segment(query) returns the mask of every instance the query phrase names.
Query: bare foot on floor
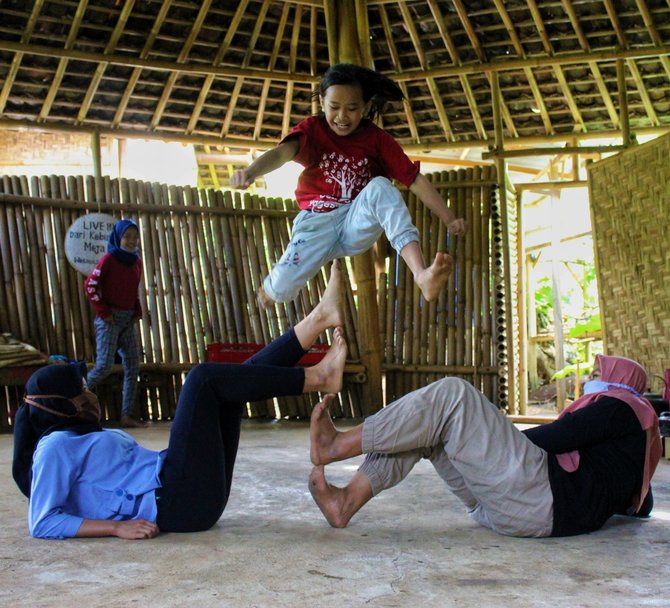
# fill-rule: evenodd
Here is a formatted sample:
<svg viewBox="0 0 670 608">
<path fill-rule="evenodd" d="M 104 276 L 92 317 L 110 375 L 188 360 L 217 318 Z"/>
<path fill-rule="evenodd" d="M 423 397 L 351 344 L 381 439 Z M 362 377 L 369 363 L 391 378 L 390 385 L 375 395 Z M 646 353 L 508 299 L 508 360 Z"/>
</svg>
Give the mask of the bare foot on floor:
<svg viewBox="0 0 670 608">
<path fill-rule="evenodd" d="M 339 528 L 343 528 L 347 526 L 349 519 L 343 515 L 343 506 L 345 502 L 345 493 L 343 489 L 328 483 L 325 477 L 325 471 L 323 466 L 315 466 L 310 474 L 308 484 L 309 490 L 314 500 L 328 522 L 332 527 Z"/>
<path fill-rule="evenodd" d="M 432 264 L 415 277 L 415 281 L 427 301 L 432 301 L 436 299 L 446 284 L 453 267 L 453 258 L 449 255 L 443 252 L 438 252 Z"/>
<path fill-rule="evenodd" d="M 330 401 L 334 398 L 334 394 L 327 394 L 314 408 L 311 415 L 310 426 L 310 456 L 311 462 L 315 465 L 323 465 L 333 461 L 330 453 L 330 449 L 333 445 L 338 432 L 333 423 L 328 408 Z"/>
<path fill-rule="evenodd" d="M 332 262 L 329 280 L 322 297 L 312 313 L 318 317 L 319 322 L 325 329 L 344 325 L 343 305 L 344 303 L 344 292 L 340 260 L 337 259 Z"/>
<path fill-rule="evenodd" d="M 326 393 L 336 393 L 340 391 L 342 387 L 342 381 L 347 353 L 347 347 L 344 337 L 344 333 L 341 327 L 336 327 L 333 334 L 333 340 L 331 345 L 323 359 L 317 364 L 310 368 L 310 374 L 314 379 L 314 387 L 311 389 Z"/>
</svg>

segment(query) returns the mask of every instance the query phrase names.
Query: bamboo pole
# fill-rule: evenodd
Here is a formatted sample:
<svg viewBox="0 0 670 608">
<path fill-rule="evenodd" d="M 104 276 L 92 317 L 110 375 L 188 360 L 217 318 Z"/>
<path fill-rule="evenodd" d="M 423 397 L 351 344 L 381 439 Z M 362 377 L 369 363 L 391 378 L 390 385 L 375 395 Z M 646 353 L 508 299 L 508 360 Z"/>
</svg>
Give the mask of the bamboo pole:
<svg viewBox="0 0 670 608">
<path fill-rule="evenodd" d="M 491 235 L 491 201 L 494 190 L 489 186 L 485 186 L 482 201 L 481 242 L 482 275 L 480 284 L 482 288 L 482 313 L 481 338 L 482 350 L 481 365 L 484 367 L 493 363 L 492 351 L 493 347 L 492 328 L 492 295 L 490 287 L 491 283 L 492 265 L 491 253 L 492 249 L 490 241 Z M 483 387 L 484 393 L 492 402 L 494 398 L 494 383 L 485 377 Z M 494 171 L 486 166 L 482 171 L 485 177 L 489 177 Z"/>
<path fill-rule="evenodd" d="M 148 312 L 149 317 L 146 324 L 150 328 L 151 342 L 145 341 L 145 355 L 147 362 L 163 361 L 161 338 L 161 330 L 163 315 L 159 303 L 160 294 L 158 290 L 157 269 L 152 245 L 153 241 L 153 217 L 147 213 L 142 213 L 140 226 L 142 231 L 143 257 L 144 272 L 147 296 Z M 137 199 L 144 205 L 147 198 L 147 183 L 130 180 L 130 187 L 131 195 L 136 192 Z"/>
<path fill-rule="evenodd" d="M 0 213 L 3 217 L 4 228 L 2 229 L 3 237 L 8 237 L 6 242 L 9 250 L 7 251 L 8 259 L 11 263 L 9 266 L 11 280 L 10 287 L 11 291 L 7 293 L 14 293 L 14 310 L 17 316 L 18 320 L 17 328 L 19 329 L 19 336 L 14 336 L 20 340 L 26 340 L 30 337 L 29 321 L 26 311 L 26 303 L 25 278 L 21 262 L 21 257 L 20 246 L 15 215 L 15 208 L 12 206 L 8 206 Z M 17 184 L 12 184 L 12 190 Z"/>
<path fill-rule="evenodd" d="M 187 359 L 193 361 L 198 359 L 198 352 L 196 335 L 198 331 L 196 321 L 197 310 L 199 305 L 189 242 L 189 233 L 188 226 L 185 216 L 180 216 L 175 231 L 175 246 L 180 260 L 180 284 L 185 315 L 185 331 L 187 338 Z M 193 194 L 191 187 L 187 186 L 177 190 L 181 196 L 177 200 L 177 205 L 175 209 L 179 208 L 180 201 L 186 206 L 192 206 Z"/>
<path fill-rule="evenodd" d="M 203 216 L 204 244 L 203 252 L 209 269 L 208 290 L 210 305 L 211 339 L 215 340 L 217 336 L 225 336 L 226 332 L 224 308 L 219 263 L 221 259 L 216 250 L 217 237 L 215 231 L 216 222 L 213 216 Z M 207 196 L 206 203 L 207 207 L 214 207 L 216 203 L 216 191 L 210 189 L 206 191 Z"/>
<path fill-rule="evenodd" d="M 50 288 L 52 304 L 52 309 L 55 321 L 56 347 L 58 353 L 67 353 L 67 347 L 65 335 L 65 323 L 63 317 L 63 309 L 61 289 L 58 278 L 59 275 L 56 260 L 56 253 L 54 245 L 54 234 L 52 218 L 50 213 L 47 209 L 43 209 L 44 230 L 44 234 L 48 271 L 48 275 L 50 279 Z M 42 176 L 40 180 L 40 186 L 42 195 L 47 197 L 50 195 L 48 177 Z"/>
<path fill-rule="evenodd" d="M 229 275 L 225 260 L 225 248 L 224 223 L 226 229 L 228 226 L 227 221 L 218 216 L 212 218 L 212 225 L 216 246 L 212 252 L 212 256 L 216 263 L 217 271 L 219 275 L 220 289 L 218 299 L 223 303 L 223 314 L 224 324 L 222 324 L 222 338 L 224 342 L 235 342 L 237 338 L 235 326 L 235 311 L 236 307 L 232 301 L 229 279 Z M 222 193 L 215 190 L 213 202 L 215 207 L 223 206 L 224 202 Z"/>
<path fill-rule="evenodd" d="M 169 253 L 166 238 L 166 234 L 170 229 L 168 218 L 162 211 L 165 207 L 164 200 L 165 193 L 163 185 L 153 182 L 151 186 L 151 195 L 154 205 L 158 208 L 153 217 L 153 224 L 155 228 L 154 235 L 156 239 L 152 241 L 152 247 L 155 255 L 154 260 L 158 273 L 157 277 L 165 316 L 164 322 L 161 326 L 161 334 L 163 345 L 164 360 L 169 361 L 177 360 L 176 354 L 178 350 L 176 339 L 176 332 L 177 318 L 175 313 L 176 305 L 176 299 L 173 288 L 173 283 L 170 279 L 171 275 L 169 264 Z"/>
<path fill-rule="evenodd" d="M 244 342 L 249 324 L 248 315 L 244 314 L 242 295 L 239 285 L 237 257 L 239 254 L 239 244 L 237 241 L 237 231 L 235 225 L 235 219 L 231 216 L 222 216 L 221 223 L 223 238 L 224 255 L 230 288 L 231 297 L 234 307 L 236 333 L 237 331 L 236 342 Z M 233 209 L 233 197 L 231 192 L 226 191 L 223 198 L 224 206 L 229 209 Z"/>
<path fill-rule="evenodd" d="M 52 312 L 51 308 L 52 302 L 50 294 L 49 263 L 47 253 L 45 240 L 44 209 L 36 210 L 34 214 L 36 225 L 36 232 L 38 256 L 40 260 L 40 282 L 43 287 L 42 293 L 43 298 L 40 304 L 42 308 L 45 319 L 45 323 L 43 327 L 47 336 L 47 352 L 58 352 L 58 347 Z M 40 196 L 40 179 L 34 176 L 31 180 L 31 192 L 33 198 Z"/>
<path fill-rule="evenodd" d="M 473 200 L 472 219 L 468 229 L 471 233 L 472 248 L 473 294 L 473 364 L 474 368 L 473 379 L 473 385 L 480 390 L 484 387 L 480 384 L 479 371 L 482 360 L 482 282 L 481 278 L 485 261 L 482 258 L 482 223 L 483 219 L 482 208 L 482 187 L 476 187 L 473 192 Z M 478 181 L 482 176 L 482 168 L 476 167 L 473 172 L 473 180 Z"/>
<path fill-rule="evenodd" d="M 202 305 L 201 298 L 205 291 L 200 257 L 198 250 L 199 235 L 198 224 L 194 215 L 189 214 L 186 218 L 188 251 L 190 255 L 189 262 L 189 279 L 192 279 L 191 290 L 195 335 L 195 350 L 199 359 L 204 359 L 205 353 L 205 336 L 209 322 L 206 307 Z M 189 206 L 193 205 L 198 196 L 198 191 L 193 188 L 185 188 L 186 201 Z"/>
</svg>

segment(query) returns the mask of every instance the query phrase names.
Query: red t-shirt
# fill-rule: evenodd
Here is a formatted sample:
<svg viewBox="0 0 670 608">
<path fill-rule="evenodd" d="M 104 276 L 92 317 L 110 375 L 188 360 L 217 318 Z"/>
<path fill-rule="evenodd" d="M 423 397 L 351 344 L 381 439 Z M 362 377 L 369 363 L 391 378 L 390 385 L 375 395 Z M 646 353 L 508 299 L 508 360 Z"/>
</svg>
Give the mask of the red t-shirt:
<svg viewBox="0 0 670 608">
<path fill-rule="evenodd" d="M 84 286 L 86 295 L 98 316 L 105 318 L 111 315 L 111 309 L 134 310 L 137 317 L 142 317 L 142 311 L 138 295 L 138 289 L 142 271 L 142 263 L 140 258 L 131 266 L 126 265 L 119 261 L 110 253 L 105 253 L 94 269 L 85 281 Z"/>
<path fill-rule="evenodd" d="M 295 192 L 297 201 L 301 209 L 307 209 L 317 212 L 326 212 L 350 203 L 373 177 L 382 176 L 398 181 L 406 186 L 410 186 L 420 170 L 407 156 L 392 136 L 367 119 L 362 120 L 360 129 L 352 134 L 344 136 L 337 135 L 329 127 L 323 116 L 312 116 L 300 122 L 282 141 L 298 136 L 300 148 L 294 160 L 304 166 Z"/>
</svg>

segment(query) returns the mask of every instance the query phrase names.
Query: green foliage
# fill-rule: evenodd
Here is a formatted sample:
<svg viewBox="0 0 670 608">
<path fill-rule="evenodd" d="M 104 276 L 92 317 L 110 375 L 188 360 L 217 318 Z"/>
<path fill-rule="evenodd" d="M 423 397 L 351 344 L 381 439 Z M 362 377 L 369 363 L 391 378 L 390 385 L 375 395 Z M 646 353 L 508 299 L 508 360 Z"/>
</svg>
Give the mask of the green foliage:
<svg viewBox="0 0 670 608">
<path fill-rule="evenodd" d="M 568 337 L 571 339 L 583 339 L 596 332 L 601 330 L 601 318 L 599 313 L 590 317 L 585 321 L 576 323 L 574 327 L 569 332 Z"/>
</svg>

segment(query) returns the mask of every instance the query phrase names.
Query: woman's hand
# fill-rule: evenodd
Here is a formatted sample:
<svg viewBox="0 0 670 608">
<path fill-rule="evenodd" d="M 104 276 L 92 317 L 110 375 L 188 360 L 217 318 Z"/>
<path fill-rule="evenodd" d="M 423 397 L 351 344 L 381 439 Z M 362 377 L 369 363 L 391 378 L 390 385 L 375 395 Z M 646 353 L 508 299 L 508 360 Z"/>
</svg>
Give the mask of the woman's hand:
<svg viewBox="0 0 670 608">
<path fill-rule="evenodd" d="M 231 177 L 230 182 L 230 187 L 234 189 L 246 189 L 253 183 L 254 179 L 248 175 L 247 170 L 243 169 L 244 170 L 236 170 Z"/>
<path fill-rule="evenodd" d="M 109 520 L 100 520 L 84 519 L 76 535 L 78 537 L 105 537 L 114 536 L 129 540 L 149 539 L 155 537 L 160 531 L 156 524 L 143 519 L 121 521 Z"/>
<path fill-rule="evenodd" d="M 158 526 L 154 523 L 141 519 L 136 520 L 116 521 L 116 536 L 127 540 L 148 539 L 154 538 L 159 532 Z"/>
</svg>

